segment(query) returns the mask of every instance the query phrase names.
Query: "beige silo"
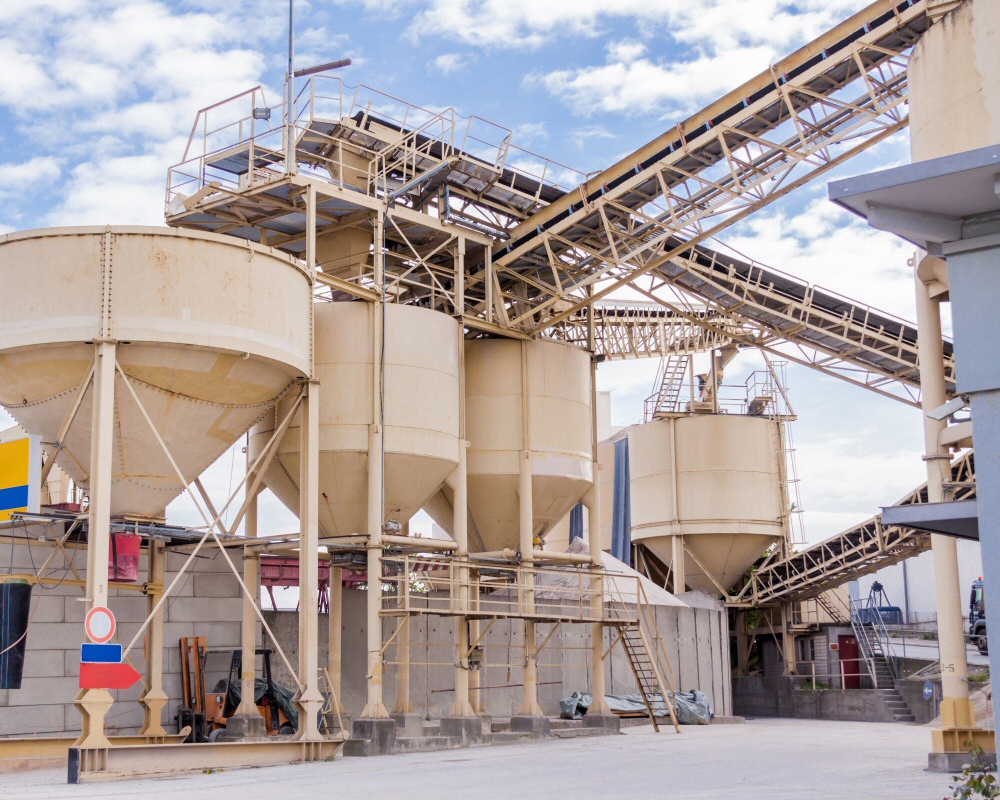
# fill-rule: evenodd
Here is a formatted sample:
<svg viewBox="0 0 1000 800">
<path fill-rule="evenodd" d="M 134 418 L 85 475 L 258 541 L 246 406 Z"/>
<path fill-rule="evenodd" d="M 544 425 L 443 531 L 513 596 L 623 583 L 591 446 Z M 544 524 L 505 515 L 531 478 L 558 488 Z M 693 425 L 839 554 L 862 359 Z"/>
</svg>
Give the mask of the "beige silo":
<svg viewBox="0 0 1000 800">
<path fill-rule="evenodd" d="M 1000 4 L 993 0 L 969 0 L 945 15 L 922 36 L 913 49 L 908 69 L 908 84 L 911 156 L 913 161 L 921 161 L 1000 143 Z"/>
<path fill-rule="evenodd" d="M 628 428 L 632 542 L 642 544 L 669 566 L 681 540 L 686 554 L 684 566 L 687 587 L 717 593 L 734 585 L 765 550 L 783 536 L 781 471 L 779 467 L 780 423 L 766 418 L 738 415 L 689 415 L 657 420 Z"/>
<path fill-rule="evenodd" d="M 116 342 L 115 358 L 188 482 L 196 478 L 252 426 L 297 379 L 308 374 L 310 337 L 307 309 L 311 298 L 310 280 L 293 259 L 262 247 L 226 238 L 165 228 L 97 227 L 26 231 L 0 237 L 0 295 L 7 300 L 0 328 L 0 402 L 25 429 L 53 442 L 89 372 L 103 330 Z M 120 375 L 116 375 L 110 514 L 157 517 L 184 488 Z M 91 462 L 91 419 L 94 390 L 92 384 L 86 391 L 56 462 L 78 484 L 86 488 Z"/>
<path fill-rule="evenodd" d="M 384 393 L 385 519 L 406 523 L 439 488 L 458 463 L 460 386 L 459 323 L 446 315 L 419 307 L 385 304 Z M 315 304 L 315 370 L 321 386 L 320 417 L 320 528 L 328 537 L 366 533 L 369 427 L 373 422 L 373 305 L 365 302 L 322 302 Z M 299 431 L 297 419 L 291 424 L 265 477 L 265 483 L 291 511 L 298 512 Z M 284 402 L 255 427 L 251 435 L 251 458 L 261 451 L 288 405 Z"/>
<path fill-rule="evenodd" d="M 469 543 L 488 551 L 519 547 L 519 478 L 523 453 L 529 453 L 532 502 L 532 533 L 542 539 L 579 502 L 592 483 L 592 446 L 591 372 L 588 354 L 580 349 L 550 341 L 477 340 L 466 342 L 466 417 L 468 450 L 468 487 L 469 509 L 479 541 Z"/>
</svg>

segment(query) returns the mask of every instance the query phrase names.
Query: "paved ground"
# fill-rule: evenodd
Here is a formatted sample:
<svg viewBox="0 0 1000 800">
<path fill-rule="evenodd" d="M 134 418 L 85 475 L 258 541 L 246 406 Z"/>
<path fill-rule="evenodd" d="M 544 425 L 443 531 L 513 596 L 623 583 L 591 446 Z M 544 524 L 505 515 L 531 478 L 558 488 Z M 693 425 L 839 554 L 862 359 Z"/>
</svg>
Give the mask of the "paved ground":
<svg viewBox="0 0 1000 800">
<path fill-rule="evenodd" d="M 911 658 L 918 658 L 936 662 L 939 658 L 938 641 L 913 638 L 892 640 L 894 651 L 897 656 L 905 656 Z M 989 666 L 989 657 L 980 655 L 976 646 L 969 644 L 967 648 L 967 664 L 978 666 Z"/>
<path fill-rule="evenodd" d="M 603 800 L 628 796 L 631 800 L 721 798 L 788 800 L 817 797 L 827 800 L 867 798 L 919 800 L 950 797 L 949 776 L 924 771 L 930 739 L 929 729 L 923 726 L 771 719 L 738 724 L 684 729 L 682 734 L 655 734 L 649 726 L 629 728 L 624 735 L 489 748 L 362 759 L 340 759 L 331 763 L 295 765 L 134 781 L 66 786 L 64 770 L 0 775 L 0 796 L 19 799 L 141 797 L 145 800 L 264 799 L 335 797 L 347 800 L 387 797 L 427 800 L 455 797 L 493 798 Z"/>
</svg>

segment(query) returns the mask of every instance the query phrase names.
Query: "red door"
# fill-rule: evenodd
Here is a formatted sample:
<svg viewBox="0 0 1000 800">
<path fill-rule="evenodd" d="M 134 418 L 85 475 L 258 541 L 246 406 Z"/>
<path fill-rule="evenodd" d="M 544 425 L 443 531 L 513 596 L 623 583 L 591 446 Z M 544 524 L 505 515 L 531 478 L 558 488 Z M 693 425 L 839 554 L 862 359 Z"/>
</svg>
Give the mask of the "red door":
<svg viewBox="0 0 1000 800">
<path fill-rule="evenodd" d="M 840 635 L 838 641 L 839 658 L 843 677 L 843 689 L 861 689 L 859 646 L 856 637 Z"/>
</svg>

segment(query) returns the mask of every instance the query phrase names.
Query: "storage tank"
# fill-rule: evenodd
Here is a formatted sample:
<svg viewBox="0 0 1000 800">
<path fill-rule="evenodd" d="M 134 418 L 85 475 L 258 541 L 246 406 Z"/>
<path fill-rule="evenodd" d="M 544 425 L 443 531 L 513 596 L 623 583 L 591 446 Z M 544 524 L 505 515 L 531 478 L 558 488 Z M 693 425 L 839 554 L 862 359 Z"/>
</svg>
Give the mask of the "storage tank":
<svg viewBox="0 0 1000 800">
<path fill-rule="evenodd" d="M 478 538 L 470 534 L 470 549 L 496 550 L 519 547 L 519 460 L 522 450 L 531 450 L 534 536 L 543 537 L 578 503 L 593 482 L 590 354 L 577 348 L 550 341 L 496 340 L 473 340 L 466 343 L 466 429 L 470 445 L 468 453 L 468 506 Z"/>
<path fill-rule="evenodd" d="M 298 377 L 308 375 L 310 334 L 307 312 L 312 295 L 308 277 L 291 257 L 231 238 L 159 228 L 97 227 L 27 231 L 0 236 L 0 292 L 5 308 L 0 323 L 0 402 L 24 429 L 53 442 L 94 357 L 94 340 L 101 336 L 105 297 L 109 298 L 109 334 L 118 342 L 117 359 L 188 482 L 198 476 L 254 424 Z M 116 376 L 111 514 L 156 517 L 184 489 L 121 378 Z M 85 396 L 56 462 L 74 481 L 85 488 L 90 462 L 92 386 Z"/>
<path fill-rule="evenodd" d="M 783 536 L 781 473 L 779 469 L 780 423 L 763 417 L 707 414 L 671 417 L 628 428 L 632 542 L 643 544 L 668 566 L 672 563 L 672 536 L 684 535 L 686 583 L 689 588 L 719 593 L 715 580 L 726 590 L 735 584 L 768 547 Z"/>
<path fill-rule="evenodd" d="M 1000 143 L 1000 4 L 994 0 L 969 0 L 937 21 L 920 39 L 912 52 L 908 68 L 908 88 L 911 152 L 912 161 L 927 160 Z"/>
<path fill-rule="evenodd" d="M 615 444 L 610 441 L 603 441 L 598 445 L 600 508 L 601 518 L 600 523 L 602 550 L 611 553 L 612 545 L 612 530 L 614 503 L 615 457 Z M 553 552 L 565 552 L 570 545 L 572 509 L 569 513 L 551 527 L 545 536 L 544 549 Z M 583 539 L 589 543 L 589 532 L 590 518 L 587 510 L 583 508 L 583 520 L 582 531 Z"/>
<path fill-rule="evenodd" d="M 385 304 L 384 387 L 385 517 L 405 524 L 438 489 L 458 462 L 460 387 L 459 339 L 462 331 L 457 321 L 441 313 L 413 306 Z M 322 534 L 330 536 L 366 533 L 367 526 L 367 483 L 369 427 L 373 422 L 373 304 L 356 300 L 352 302 L 322 302 L 315 304 L 315 372 L 320 381 L 319 480 L 320 502 L 319 521 Z M 300 438 L 298 420 L 293 420 L 263 481 L 292 512 L 299 513 Z M 255 458 L 289 408 L 290 399 L 282 401 L 250 434 L 250 457 Z"/>
</svg>

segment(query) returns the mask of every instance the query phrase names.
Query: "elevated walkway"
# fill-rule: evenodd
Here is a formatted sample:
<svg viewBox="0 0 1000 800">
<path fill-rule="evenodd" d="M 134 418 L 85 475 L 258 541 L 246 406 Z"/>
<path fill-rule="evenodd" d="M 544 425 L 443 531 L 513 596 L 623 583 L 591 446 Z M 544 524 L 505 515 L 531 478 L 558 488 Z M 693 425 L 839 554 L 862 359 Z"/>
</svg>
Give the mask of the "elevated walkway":
<svg viewBox="0 0 1000 800">
<path fill-rule="evenodd" d="M 816 598 L 829 589 L 916 555 L 930 548 L 930 535 L 924 532 L 896 526 L 883 526 L 880 514 L 835 536 L 782 558 L 775 554 L 767 557 L 748 576 L 746 583 L 739 592 L 729 598 L 728 605 L 750 607 L 792 602 Z M 952 464 L 951 482 L 945 488 L 953 491 L 956 501 L 976 497 L 974 452 L 968 451 Z M 896 505 L 907 505 L 928 502 L 925 483 L 900 500 Z"/>
</svg>

